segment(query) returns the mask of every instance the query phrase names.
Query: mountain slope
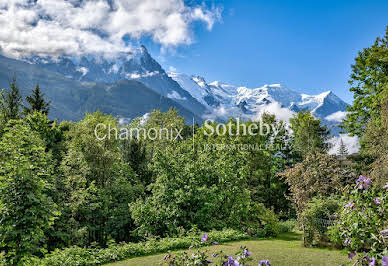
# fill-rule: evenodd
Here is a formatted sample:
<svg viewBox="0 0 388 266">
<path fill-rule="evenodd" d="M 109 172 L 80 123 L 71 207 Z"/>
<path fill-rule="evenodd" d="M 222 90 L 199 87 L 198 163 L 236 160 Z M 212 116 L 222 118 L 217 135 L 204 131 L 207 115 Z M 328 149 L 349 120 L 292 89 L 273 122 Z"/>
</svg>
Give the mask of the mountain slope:
<svg viewBox="0 0 388 266">
<path fill-rule="evenodd" d="M 144 46 L 142 46 L 133 53 L 120 54 L 117 58 L 111 59 L 101 58 L 90 56 L 85 56 L 81 58 L 56 58 L 58 59 L 36 57 L 24 58 L 25 61 L 51 71 L 56 72 L 70 79 L 79 81 L 94 82 L 113 83 L 120 80 L 136 80 L 141 82 L 151 88 L 156 92 L 182 105 L 187 109 L 194 113 L 201 115 L 206 111 L 206 107 L 194 98 L 175 81 L 171 78 L 167 74 L 157 61 L 153 59 Z"/>
<path fill-rule="evenodd" d="M 110 84 L 98 82 L 81 82 L 66 77 L 62 74 L 42 68 L 38 65 L 28 63 L 0 56 L 0 88 L 8 88 L 11 80 L 15 75 L 23 96 L 30 94 L 33 87 L 38 83 L 40 84 L 42 91 L 51 102 L 50 111 L 50 119 L 58 118 L 61 120 L 71 120 L 75 121 L 83 118 L 85 112 L 92 112 L 99 109 L 103 112 L 121 116 L 127 118 L 132 118 L 143 115 L 155 109 L 160 109 L 165 112 L 171 107 L 176 108 L 189 122 L 194 117 L 197 121 L 201 121 L 201 118 L 174 101 L 158 93 L 139 82 L 134 80 L 123 80 Z"/>
<path fill-rule="evenodd" d="M 330 126 L 334 126 L 336 124 L 326 118 L 330 115 L 337 112 L 345 112 L 347 104 L 334 94 L 333 92 L 329 91 L 316 95 L 312 95 L 302 94 L 278 84 L 266 85 L 256 88 L 249 88 L 242 86 L 235 86 L 221 83 L 217 81 L 210 83 L 206 83 L 204 79 L 200 77 L 177 73 L 169 73 L 170 77 L 176 81 L 195 98 L 200 102 L 207 105 L 212 114 L 206 116 L 209 118 L 218 119 L 227 119 L 231 116 L 247 119 L 255 119 L 263 112 L 269 112 L 277 114 L 281 118 L 287 120 L 294 113 L 303 110 L 310 110 L 316 117 L 321 119 L 324 123 Z"/>
</svg>

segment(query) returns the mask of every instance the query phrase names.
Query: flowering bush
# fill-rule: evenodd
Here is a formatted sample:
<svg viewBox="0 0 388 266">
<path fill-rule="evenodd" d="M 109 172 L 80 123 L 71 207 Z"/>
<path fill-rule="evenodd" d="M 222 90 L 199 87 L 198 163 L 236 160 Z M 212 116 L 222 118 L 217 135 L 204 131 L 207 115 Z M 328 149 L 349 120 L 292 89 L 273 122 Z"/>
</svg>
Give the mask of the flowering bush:
<svg viewBox="0 0 388 266">
<path fill-rule="evenodd" d="M 190 255 L 186 252 L 178 253 L 175 256 L 170 253 L 164 256 L 164 262 L 171 266 L 179 266 L 202 265 L 209 265 L 232 266 L 242 266 L 246 264 L 246 262 L 252 261 L 251 253 L 246 246 L 241 246 L 239 251 L 233 256 L 227 255 L 222 251 L 217 252 L 212 254 L 210 258 L 207 254 L 207 251 L 198 251 Z M 258 264 L 260 266 L 271 266 L 269 260 L 260 260 Z M 201 242 L 205 242 L 208 241 L 208 235 L 206 234 L 201 237 Z M 215 242 L 212 243 L 214 246 Z"/>
<path fill-rule="evenodd" d="M 386 186 L 374 189 L 371 188 L 371 180 L 361 175 L 354 186 L 345 188 L 342 200 L 343 205 L 337 225 L 333 226 L 330 231 L 331 239 L 349 250 L 349 258 L 356 256 L 359 264 L 364 265 L 374 265 L 381 262 L 384 266 L 388 265 L 387 250 L 387 242 L 388 216 L 386 210 L 388 206 L 388 187 Z"/>
<path fill-rule="evenodd" d="M 83 248 L 75 246 L 64 249 L 57 249 L 43 258 L 31 257 L 22 264 L 24 265 L 60 265 L 64 266 L 71 265 L 99 265 L 122 260 L 138 256 L 149 255 L 162 252 L 166 252 L 170 250 L 183 249 L 191 247 L 197 247 L 206 246 L 223 242 L 245 239 L 247 235 L 231 229 L 227 229 L 220 231 L 211 231 L 201 237 L 197 235 L 175 238 L 150 239 L 147 241 L 136 243 L 113 244 L 106 248 Z M 0 266 L 1 262 L 1 252 L 0 255 Z M 200 241 L 206 239 L 206 241 Z"/>
<path fill-rule="evenodd" d="M 167 254 L 164 258 L 165 263 L 171 266 L 176 266 L 199 265 L 217 265 L 234 266 L 243 265 L 247 262 L 251 261 L 251 253 L 246 246 L 241 246 L 239 251 L 233 256 L 227 255 L 222 251 L 217 252 L 212 254 L 210 258 L 207 254 L 207 251 L 198 251 L 190 255 L 186 252 L 178 253 L 175 255 L 171 255 L 171 253 Z"/>
</svg>

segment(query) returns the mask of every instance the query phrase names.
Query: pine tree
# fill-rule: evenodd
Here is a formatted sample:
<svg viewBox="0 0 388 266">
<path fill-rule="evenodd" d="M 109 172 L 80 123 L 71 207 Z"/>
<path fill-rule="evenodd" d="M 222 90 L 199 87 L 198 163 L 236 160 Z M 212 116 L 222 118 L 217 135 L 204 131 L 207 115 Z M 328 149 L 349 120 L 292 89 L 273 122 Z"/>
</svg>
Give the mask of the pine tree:
<svg viewBox="0 0 388 266">
<path fill-rule="evenodd" d="M 347 154 L 348 156 L 348 151 L 344 143 L 342 137 L 340 140 L 340 145 L 338 149 L 338 155 L 342 158 L 346 158 Z"/>
<path fill-rule="evenodd" d="M 8 121 L 14 119 L 20 119 L 21 115 L 20 106 L 21 108 L 22 101 L 22 97 L 19 90 L 18 86 L 16 84 L 16 78 L 13 78 L 12 82 L 10 84 L 10 91 L 8 91 L 5 97 L 4 102 L 3 108 L 4 108 L 3 112 L 4 112 L 5 121 Z"/>
<path fill-rule="evenodd" d="M 35 88 L 32 91 L 32 95 L 26 97 L 27 102 L 30 106 L 30 108 L 24 106 L 24 112 L 26 115 L 35 111 L 40 112 L 47 115 L 49 111 L 49 108 L 50 102 L 46 102 L 44 98 L 44 94 L 42 94 L 40 88 L 39 84 L 37 84 Z"/>
</svg>

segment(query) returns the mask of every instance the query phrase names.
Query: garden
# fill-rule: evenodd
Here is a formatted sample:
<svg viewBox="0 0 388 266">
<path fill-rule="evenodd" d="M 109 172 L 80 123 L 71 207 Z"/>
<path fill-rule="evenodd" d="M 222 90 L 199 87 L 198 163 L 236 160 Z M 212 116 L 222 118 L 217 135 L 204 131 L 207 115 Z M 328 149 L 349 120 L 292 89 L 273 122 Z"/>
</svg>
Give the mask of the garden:
<svg viewBox="0 0 388 266">
<path fill-rule="evenodd" d="M 351 82 L 354 101 L 341 125 L 343 130 L 360 138 L 361 148 L 359 153 L 350 155 L 342 144 L 337 155 L 328 154 L 330 134 L 327 128 L 310 112 L 303 110 L 295 114 L 288 125 L 274 115 L 265 113 L 256 121 L 239 121 L 231 118 L 227 123 L 231 131 L 218 135 L 207 135 L 208 128 L 218 129 L 220 122 L 188 126 L 175 109 L 165 112 L 154 110 L 146 120 L 139 118 L 132 120 L 126 127 L 182 132 L 182 139 L 130 139 L 110 138 L 96 139 L 96 135 L 106 135 L 112 130 L 121 131 L 118 118 L 97 111 L 87 115 L 79 122 L 49 120 L 47 116 L 50 108 L 37 86 L 26 100 L 29 105 L 23 106 L 16 79 L 11 82 L 9 90 L 0 94 L 0 265 L 98 265 L 119 262 L 111 265 L 339 265 L 347 264 L 366 265 L 388 265 L 388 89 L 388 29 L 386 36 L 360 52 L 352 67 Z M 250 128 L 258 134 L 235 135 L 240 127 Z M 272 125 L 266 135 L 258 133 L 260 122 Z M 273 147 L 266 149 L 243 149 L 230 147 Z M 229 147 L 206 149 L 210 147 Z"/>
</svg>

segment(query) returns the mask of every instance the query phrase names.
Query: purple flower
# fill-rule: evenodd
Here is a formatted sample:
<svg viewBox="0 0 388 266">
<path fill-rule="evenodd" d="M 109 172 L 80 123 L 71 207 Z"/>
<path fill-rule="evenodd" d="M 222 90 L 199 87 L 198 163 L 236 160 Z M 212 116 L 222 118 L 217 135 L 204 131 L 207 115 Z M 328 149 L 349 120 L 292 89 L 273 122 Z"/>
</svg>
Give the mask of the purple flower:
<svg viewBox="0 0 388 266">
<path fill-rule="evenodd" d="M 388 229 L 386 229 L 379 232 L 379 233 L 384 236 L 388 236 Z"/>
<path fill-rule="evenodd" d="M 215 241 L 210 244 L 214 245 L 218 245 L 219 243 Z"/>
<path fill-rule="evenodd" d="M 382 266 L 388 266 L 388 256 L 383 256 L 382 261 Z"/>
<path fill-rule="evenodd" d="M 379 205 L 381 202 L 378 198 L 375 198 L 374 200 L 375 204 Z"/>
<path fill-rule="evenodd" d="M 350 245 L 351 244 L 351 240 L 347 238 L 346 238 L 344 242 L 345 245 Z"/>
<path fill-rule="evenodd" d="M 233 260 L 235 259 L 231 256 L 229 256 L 227 262 L 226 262 L 222 265 L 229 266 L 240 266 L 239 262 L 237 261 L 239 260 Z"/>
<path fill-rule="evenodd" d="M 246 249 L 244 249 L 244 255 L 247 257 L 251 256 L 251 252 L 250 252 Z"/>
<path fill-rule="evenodd" d="M 375 258 L 371 258 L 369 261 L 369 266 L 376 266 L 376 259 Z"/>
<path fill-rule="evenodd" d="M 352 252 L 348 254 L 348 257 L 351 261 L 353 258 L 356 254 L 356 252 Z"/>
<path fill-rule="evenodd" d="M 169 257 L 169 255 L 165 255 L 164 258 L 165 262 Z"/>
<path fill-rule="evenodd" d="M 363 183 L 367 178 L 365 176 L 361 175 L 360 175 L 356 182 L 357 183 Z"/>
<path fill-rule="evenodd" d="M 260 260 L 258 266 L 263 266 L 261 265 L 267 266 L 271 266 L 270 262 L 268 261 L 270 260 Z"/>
<path fill-rule="evenodd" d="M 387 184 L 383 186 L 383 189 L 387 189 L 388 188 L 388 184 Z"/>
<path fill-rule="evenodd" d="M 371 184 L 371 179 L 369 178 L 364 177 L 366 176 L 361 175 L 360 176 L 357 180 L 356 183 L 357 183 L 356 187 L 359 189 L 367 189 L 370 184 Z"/>
<path fill-rule="evenodd" d="M 351 202 L 350 202 L 344 206 L 347 208 L 352 208 L 353 207 L 353 203 Z"/>
<path fill-rule="evenodd" d="M 208 235 L 206 234 L 204 234 L 201 239 L 201 242 L 206 242 L 208 239 Z"/>
<path fill-rule="evenodd" d="M 218 255 L 215 253 L 211 255 L 213 256 L 211 257 L 216 257 Z"/>
</svg>

